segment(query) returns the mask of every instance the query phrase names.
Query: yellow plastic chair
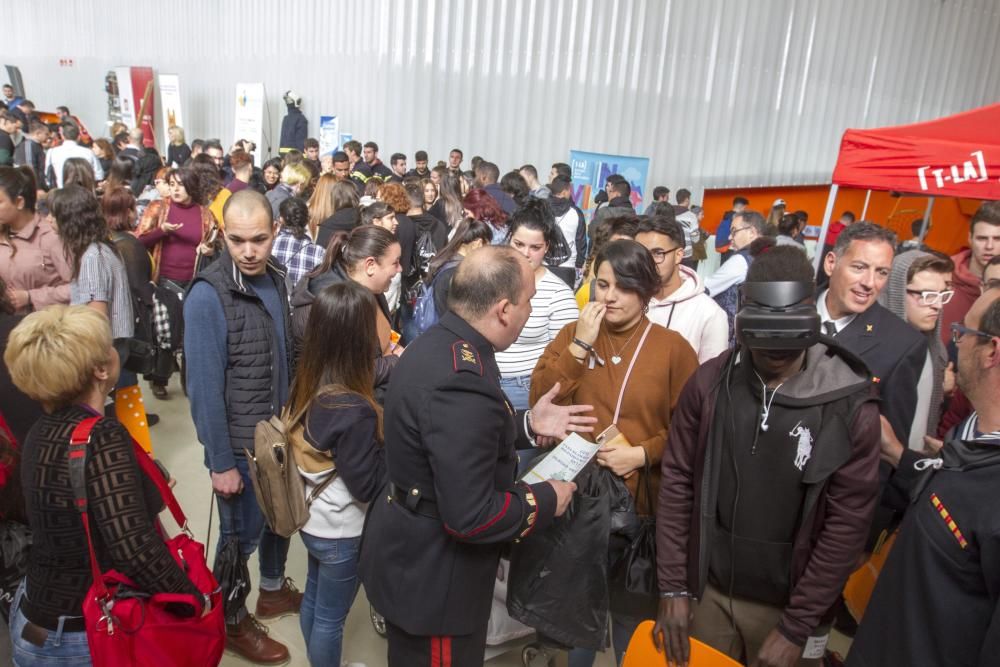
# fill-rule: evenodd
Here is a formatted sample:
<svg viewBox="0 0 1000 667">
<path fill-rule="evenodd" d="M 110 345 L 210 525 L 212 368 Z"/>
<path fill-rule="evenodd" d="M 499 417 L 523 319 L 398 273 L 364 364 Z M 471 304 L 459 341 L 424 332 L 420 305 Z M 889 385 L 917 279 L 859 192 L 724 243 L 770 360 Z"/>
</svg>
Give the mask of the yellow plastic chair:
<svg viewBox="0 0 1000 667">
<path fill-rule="evenodd" d="M 624 658 L 622 667 L 666 667 L 665 655 L 657 650 L 653 641 L 653 631 L 654 623 L 651 619 L 641 623 L 636 630 L 631 639 Z M 739 662 L 697 640 L 692 638 L 690 642 L 691 651 L 689 663 L 689 667 L 743 667 Z"/>
</svg>

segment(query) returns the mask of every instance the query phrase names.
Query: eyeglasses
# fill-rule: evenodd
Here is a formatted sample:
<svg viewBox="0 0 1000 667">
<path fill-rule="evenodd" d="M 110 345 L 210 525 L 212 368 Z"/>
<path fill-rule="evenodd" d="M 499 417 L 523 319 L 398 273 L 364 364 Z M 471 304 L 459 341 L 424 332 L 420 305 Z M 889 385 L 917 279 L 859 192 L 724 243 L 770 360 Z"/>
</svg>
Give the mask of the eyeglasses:
<svg viewBox="0 0 1000 667">
<path fill-rule="evenodd" d="M 990 339 L 994 336 L 982 331 L 969 328 L 957 322 L 954 322 L 950 325 L 952 342 L 957 345 L 962 337 L 969 334 L 986 339 Z"/>
<path fill-rule="evenodd" d="M 663 263 L 668 255 L 678 250 L 680 247 L 676 247 L 667 250 L 661 249 L 655 249 L 649 250 L 656 264 Z"/>
<path fill-rule="evenodd" d="M 924 306 L 943 305 L 948 304 L 952 299 L 954 295 L 954 290 L 938 291 L 918 290 L 906 289 L 907 294 L 919 297 L 919 303 Z"/>
<path fill-rule="evenodd" d="M 730 237 L 734 237 L 740 232 L 748 229 L 752 226 L 748 225 L 730 230 Z"/>
</svg>

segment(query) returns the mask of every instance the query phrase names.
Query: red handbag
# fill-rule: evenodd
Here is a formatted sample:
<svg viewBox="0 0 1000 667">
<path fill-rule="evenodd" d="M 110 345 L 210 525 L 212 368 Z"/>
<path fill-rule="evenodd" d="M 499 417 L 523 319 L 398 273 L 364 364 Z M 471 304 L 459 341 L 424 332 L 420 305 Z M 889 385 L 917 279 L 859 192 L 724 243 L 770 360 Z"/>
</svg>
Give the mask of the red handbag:
<svg viewBox="0 0 1000 667">
<path fill-rule="evenodd" d="M 199 667 L 219 665 L 225 647 L 225 626 L 221 589 L 206 563 L 204 546 L 193 539 L 184 514 L 162 474 L 147 453 L 133 440 L 135 455 L 144 474 L 154 483 L 182 532 L 173 538 L 164 540 L 171 555 L 204 597 L 188 594 L 143 592 L 126 576 L 112 569 L 101 574 L 95 553 L 87 507 L 85 475 L 86 455 L 91 433 L 100 416 L 81 421 L 72 432 L 69 453 L 69 470 L 77 508 L 80 513 L 87 538 L 93 581 L 83 601 L 83 613 L 90 652 L 94 667 Z M 170 602 L 191 604 L 197 612 L 193 617 L 183 618 L 165 608 Z M 203 613 L 206 598 L 211 603 L 210 612 Z"/>
</svg>

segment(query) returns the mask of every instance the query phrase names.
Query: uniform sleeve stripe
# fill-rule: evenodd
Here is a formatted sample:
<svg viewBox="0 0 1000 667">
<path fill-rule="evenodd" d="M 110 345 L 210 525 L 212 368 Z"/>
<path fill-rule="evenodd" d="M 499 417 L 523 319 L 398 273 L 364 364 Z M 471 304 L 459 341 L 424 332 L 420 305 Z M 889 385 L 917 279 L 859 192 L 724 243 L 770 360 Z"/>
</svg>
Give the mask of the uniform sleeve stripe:
<svg viewBox="0 0 1000 667">
<path fill-rule="evenodd" d="M 445 529 L 452 534 L 462 538 L 466 538 L 474 536 L 488 529 L 503 518 L 506 514 L 511 504 L 511 494 L 505 491 L 505 498 L 503 508 L 495 516 L 485 523 L 467 533 L 459 533 L 445 524 Z"/>
</svg>

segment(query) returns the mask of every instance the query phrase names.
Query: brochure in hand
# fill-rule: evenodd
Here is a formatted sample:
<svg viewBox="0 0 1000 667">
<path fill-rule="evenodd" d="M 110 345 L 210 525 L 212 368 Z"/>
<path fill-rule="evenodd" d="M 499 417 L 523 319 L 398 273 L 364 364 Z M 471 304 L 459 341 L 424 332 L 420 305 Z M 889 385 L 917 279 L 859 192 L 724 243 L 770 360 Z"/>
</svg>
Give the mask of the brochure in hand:
<svg viewBox="0 0 1000 667">
<path fill-rule="evenodd" d="M 600 448 L 600 444 L 588 442 L 578 434 L 574 433 L 569 436 L 521 477 L 521 481 L 531 484 L 549 480 L 572 481 L 592 459 Z"/>
</svg>

